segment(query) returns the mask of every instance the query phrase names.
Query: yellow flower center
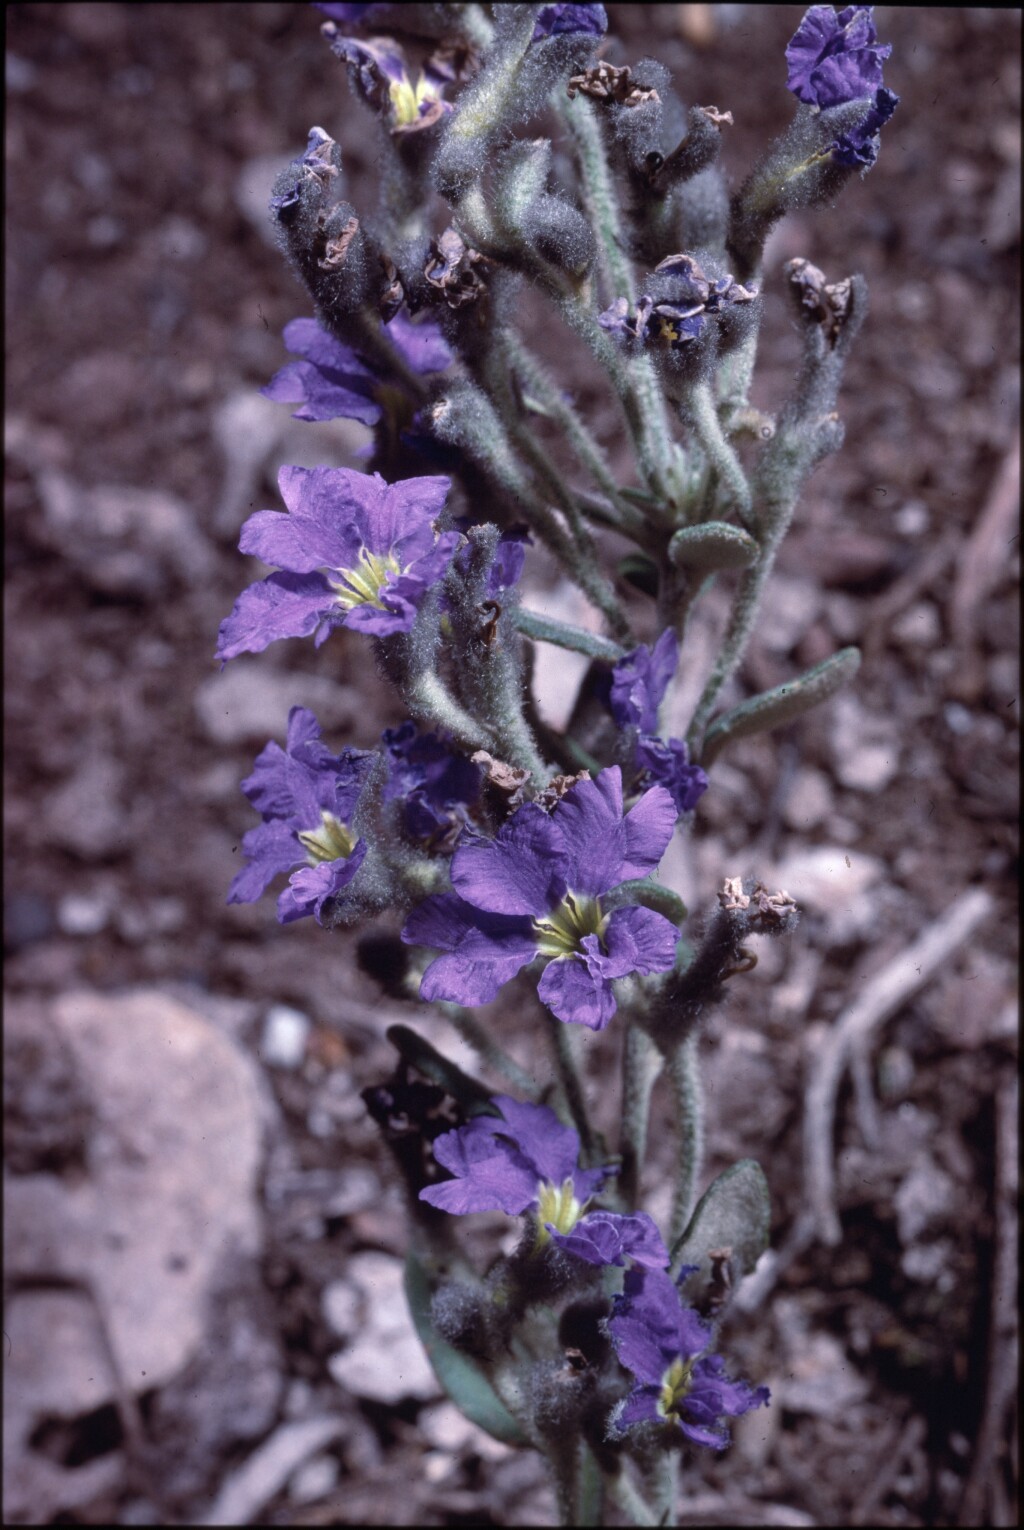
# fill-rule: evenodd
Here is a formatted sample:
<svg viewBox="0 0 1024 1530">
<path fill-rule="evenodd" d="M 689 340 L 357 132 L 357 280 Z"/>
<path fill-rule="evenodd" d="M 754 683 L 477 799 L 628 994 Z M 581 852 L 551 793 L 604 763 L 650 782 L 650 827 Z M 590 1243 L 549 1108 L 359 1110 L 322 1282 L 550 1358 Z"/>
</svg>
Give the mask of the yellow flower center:
<svg viewBox="0 0 1024 1530">
<path fill-rule="evenodd" d="M 381 609 L 385 609 L 379 593 L 387 584 L 389 575 L 397 575 L 402 572 L 400 562 L 392 555 L 376 555 L 363 548 L 360 552 L 356 568 L 343 570 L 341 581 L 330 580 L 332 587 L 337 593 L 337 602 L 346 611 L 361 605 L 371 605 Z"/>
<path fill-rule="evenodd" d="M 534 933 L 538 936 L 538 949 L 541 955 L 556 958 L 574 954 L 585 937 L 593 934 L 602 939 L 608 922 L 608 916 L 604 915 L 599 900 L 591 896 L 569 892 L 554 911 L 544 918 L 533 920 Z"/>
<path fill-rule="evenodd" d="M 551 1223 L 562 1234 L 570 1232 L 583 1212 L 584 1207 L 575 1197 L 572 1177 L 567 1177 L 560 1187 L 546 1181 L 540 1186 L 538 1213 L 540 1228 L 540 1242 L 548 1237 L 545 1224 Z"/>
<path fill-rule="evenodd" d="M 413 125 L 419 121 L 421 103 L 437 98 L 437 91 L 427 80 L 422 72 L 414 86 L 408 77 L 390 83 L 389 91 L 394 119 L 394 127 L 404 127 Z"/>
<path fill-rule="evenodd" d="M 318 830 L 299 831 L 298 838 L 306 851 L 309 864 L 314 867 L 323 862 L 349 858 L 357 841 L 356 835 L 333 815 L 322 809 L 321 814 L 322 825 Z"/>
<path fill-rule="evenodd" d="M 692 1387 L 692 1373 L 696 1357 L 685 1361 L 681 1358 L 676 1359 L 664 1375 L 658 1405 L 658 1411 L 669 1420 L 678 1417 L 680 1405 Z"/>
</svg>

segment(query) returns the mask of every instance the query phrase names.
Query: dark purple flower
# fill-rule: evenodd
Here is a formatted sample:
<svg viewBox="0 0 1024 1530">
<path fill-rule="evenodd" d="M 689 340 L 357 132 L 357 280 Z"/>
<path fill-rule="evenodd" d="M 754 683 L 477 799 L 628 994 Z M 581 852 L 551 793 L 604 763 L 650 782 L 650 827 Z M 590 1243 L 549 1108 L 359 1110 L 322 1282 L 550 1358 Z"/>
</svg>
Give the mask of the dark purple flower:
<svg viewBox="0 0 1024 1530">
<path fill-rule="evenodd" d="M 610 684 L 609 705 L 613 717 L 620 727 L 636 727 L 641 733 L 654 734 L 658 725 L 658 709 L 675 674 L 678 661 L 678 642 L 672 630 L 665 630 L 652 649 L 642 644 L 613 667 Z"/>
<path fill-rule="evenodd" d="M 384 791 L 384 800 L 402 800 L 405 827 L 413 838 L 431 845 L 450 843 L 452 835 L 468 823 L 471 810 L 479 799 L 482 780 L 482 771 L 462 754 L 452 749 L 450 736 L 442 732 L 421 733 L 411 720 L 398 727 L 384 731 L 383 739 L 389 762 L 389 778 Z"/>
<path fill-rule="evenodd" d="M 832 146 L 831 155 L 836 162 L 853 169 L 867 169 L 874 165 L 877 159 L 880 146 L 880 129 L 892 116 L 900 99 L 897 94 L 886 88 L 882 88 L 877 91 L 873 105 L 859 124 L 839 137 Z"/>
<path fill-rule="evenodd" d="M 281 467 L 278 482 L 289 514 L 268 510 L 255 513 L 243 524 L 239 549 L 283 570 L 244 590 L 221 628 L 217 655 L 223 662 L 245 651 L 259 652 L 276 639 L 314 634 L 317 647 L 340 624 L 379 637 L 410 630 L 426 591 L 443 576 L 460 535 L 454 530 L 438 534 L 433 523 L 442 510 L 451 481 L 444 477 L 415 477 L 389 486 L 379 474 L 366 475 L 350 469 Z"/>
<path fill-rule="evenodd" d="M 730 274 L 716 280 L 708 278 L 694 256 L 678 252 L 663 259 L 655 269 L 656 295 L 644 294 L 637 300 L 635 312 L 631 315 L 626 298 L 619 297 L 597 318 L 600 327 L 627 338 L 653 342 L 674 350 L 683 349 L 702 335 L 708 314 L 720 314 L 730 306 L 752 302 L 757 297 L 757 289 L 736 283 Z"/>
<path fill-rule="evenodd" d="M 708 777 L 702 768 L 690 762 L 688 748 L 683 740 L 671 738 L 667 742 L 656 736 L 642 735 L 637 740 L 634 758 L 635 767 L 640 773 L 640 785 L 645 788 L 656 784 L 664 787 L 671 793 L 678 814 L 691 812 L 709 785 Z"/>
<path fill-rule="evenodd" d="M 351 78 L 367 103 L 375 112 L 386 116 L 392 134 L 403 134 L 431 127 L 454 109 L 452 104 L 444 100 L 441 93 L 445 81 L 431 69 L 421 71 L 415 81 L 408 71 L 403 50 L 392 37 L 357 39 L 342 35 L 330 22 L 323 28 L 333 52 L 350 66 Z"/>
<path fill-rule="evenodd" d="M 831 5 L 814 5 L 807 11 L 786 50 L 788 70 L 787 86 L 802 102 L 823 109 L 873 95 L 882 84 L 882 63 L 892 52 L 891 45 L 878 45 L 872 6 L 850 6 L 837 13 Z"/>
<path fill-rule="evenodd" d="M 544 7 L 538 16 L 532 40 L 537 41 L 542 38 L 569 33 L 579 33 L 597 36 L 603 35 L 607 29 L 607 16 L 603 5 L 590 3 L 556 3 Z"/>
<path fill-rule="evenodd" d="M 497 1096 L 491 1101 L 501 1112 L 501 1117 L 477 1116 L 465 1126 L 438 1137 L 433 1146 L 435 1159 L 455 1177 L 421 1191 L 420 1198 L 455 1215 L 498 1209 L 511 1216 L 533 1210 L 546 1234 L 566 1251 L 590 1264 L 622 1266 L 627 1256 L 646 1267 L 663 1268 L 670 1258 L 654 1222 L 644 1212 L 627 1215 L 585 1208 L 612 1171 L 608 1166 L 584 1171 L 578 1164 L 580 1142 L 576 1130 L 561 1123 L 548 1107 L 520 1102 L 508 1096 Z"/>
<path fill-rule="evenodd" d="M 241 848 L 249 864 L 232 880 L 228 903 L 255 902 L 278 874 L 291 871 L 288 888 L 278 898 L 278 919 L 283 924 L 313 914 L 321 924 L 323 907 L 353 880 L 365 856 L 366 845 L 351 828 L 352 818 L 375 756 L 370 752 L 346 748 L 335 758 L 319 740 L 321 729 L 313 713 L 297 706 L 289 714 L 286 749 L 271 741 L 256 759 L 253 772 L 242 784 L 243 791 L 264 821 L 244 835 Z"/>
<path fill-rule="evenodd" d="M 682 1305 L 675 1281 L 661 1269 L 630 1270 L 625 1277 L 623 1294 L 616 1297 L 608 1328 L 621 1364 L 636 1377 L 637 1384 L 613 1417 L 612 1428 L 617 1435 L 640 1423 L 675 1423 L 691 1441 L 720 1450 L 729 1443 L 729 1431 L 720 1421 L 725 1417 L 737 1417 L 769 1401 L 769 1388 L 728 1379 L 721 1356 L 706 1353 L 713 1338 L 711 1329 L 696 1312 Z"/>
<path fill-rule="evenodd" d="M 642 877 L 656 867 L 671 837 L 677 816 L 670 793 L 658 785 L 645 793 L 628 814 L 623 814 L 621 772 L 615 766 L 569 789 L 550 815 L 534 803 L 525 803 L 504 823 L 492 841 L 466 832 L 451 861 L 452 893 L 429 898 L 412 912 L 401 934 L 404 942 L 438 948 L 444 953 L 428 966 L 421 985 L 422 998 L 471 1005 L 488 1003 L 503 985 L 537 956 L 546 959 L 537 994 L 559 1019 L 602 1030 L 617 1009 L 612 982 L 630 974 L 666 971 L 674 962 L 678 931 L 669 920 L 647 908 L 631 906 L 605 912 L 600 897 L 622 882 Z"/>
<path fill-rule="evenodd" d="M 331 335 L 312 317 L 292 320 L 282 332 L 287 350 L 305 359 L 285 365 L 260 392 L 273 401 L 301 403 L 292 417 L 306 421 L 321 421 L 350 417 L 372 427 L 381 419 L 384 409 L 378 400 L 384 381 L 361 355 Z M 422 374 L 446 369 L 452 358 L 437 325 L 430 321 L 416 325 L 400 313 L 383 329 L 414 372 Z"/>
</svg>

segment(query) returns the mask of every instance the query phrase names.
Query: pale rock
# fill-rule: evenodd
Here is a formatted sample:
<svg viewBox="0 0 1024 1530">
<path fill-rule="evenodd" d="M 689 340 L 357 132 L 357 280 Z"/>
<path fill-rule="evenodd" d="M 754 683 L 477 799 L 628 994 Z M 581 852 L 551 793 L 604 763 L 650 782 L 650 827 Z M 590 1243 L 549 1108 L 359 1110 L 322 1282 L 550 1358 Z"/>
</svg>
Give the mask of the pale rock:
<svg viewBox="0 0 1024 1530">
<path fill-rule="evenodd" d="M 440 1389 L 412 1323 L 404 1294 L 402 1262 L 394 1257 L 368 1250 L 351 1257 L 345 1277 L 362 1299 L 361 1325 L 353 1344 L 329 1358 L 328 1369 L 336 1382 L 354 1395 L 390 1404 L 406 1397 L 435 1399 Z"/>
<path fill-rule="evenodd" d="M 552 728 L 561 731 L 567 726 L 579 686 L 589 666 L 589 658 L 551 644 L 539 642 L 534 645 L 534 664 L 532 690 L 540 717 Z M 579 589 L 567 579 L 560 579 L 554 587 L 541 586 L 528 573 L 521 584 L 524 607 L 544 617 L 599 633 L 601 625 L 598 615 Z"/>
<path fill-rule="evenodd" d="M 773 654 L 788 654 L 806 633 L 821 611 L 822 596 L 818 587 L 812 580 L 786 575 L 776 572 L 768 584 L 759 616 L 754 642 Z"/>
<path fill-rule="evenodd" d="M 292 1071 L 300 1066 L 306 1055 L 306 1047 L 312 1024 L 310 1018 L 301 1011 L 285 1004 L 274 1004 L 268 1010 L 264 1019 L 259 1048 L 263 1061 L 273 1066 Z"/>
<path fill-rule="evenodd" d="M 110 915 L 109 903 L 105 898 L 88 894 L 66 893 L 59 901 L 56 912 L 57 924 L 62 933 L 76 937 L 92 936 L 99 933 L 108 923 Z"/>
<path fill-rule="evenodd" d="M 341 1435 L 343 1426 L 340 1418 L 324 1416 L 281 1424 L 225 1481 L 212 1504 L 199 1522 L 208 1526 L 226 1526 L 259 1523 L 260 1512 L 282 1489 L 302 1463 Z"/>
<path fill-rule="evenodd" d="M 817 827 L 827 819 L 833 807 L 832 793 L 827 777 L 821 772 L 809 766 L 802 766 L 795 774 L 784 805 L 783 814 L 787 826 L 799 832 Z"/>
<path fill-rule="evenodd" d="M 236 662 L 201 682 L 196 691 L 194 702 L 199 723 L 206 737 L 215 744 L 226 746 L 276 738 L 283 744 L 286 735 L 288 714 L 292 706 L 301 705 L 313 711 L 324 729 L 353 729 L 364 704 L 357 690 L 318 675 L 276 671 L 263 666 Z"/>
<path fill-rule="evenodd" d="M 208 579 L 212 568 L 212 548 L 188 504 L 166 491 L 106 483 L 88 489 L 54 468 L 39 472 L 37 480 L 47 528 L 53 541 L 77 564 L 94 587 L 109 593 L 155 593 L 154 577 L 163 569 L 175 573 L 187 584 Z"/>
<path fill-rule="evenodd" d="M 328 1455 L 319 1455 L 308 1461 L 293 1474 L 288 1485 L 289 1498 L 296 1504 L 312 1504 L 326 1499 L 336 1488 L 340 1472 L 339 1462 L 335 1457 Z"/>
<path fill-rule="evenodd" d="M 511 1454 L 511 1447 L 499 1441 L 464 1416 L 452 1402 L 446 1401 L 422 1410 L 417 1421 L 420 1434 L 429 1444 L 451 1456 L 461 1453 L 473 1453 L 487 1460 L 501 1460 Z"/>
<path fill-rule="evenodd" d="M 357 1331 L 364 1302 L 362 1294 L 348 1281 L 342 1279 L 329 1282 L 322 1292 L 321 1303 L 324 1318 L 333 1333 L 339 1338 L 348 1339 Z"/>
<path fill-rule="evenodd" d="M 47 839 L 50 844 L 63 850 L 70 850 L 84 861 L 100 861 L 128 849 L 128 818 L 122 795 L 125 784 L 125 773 L 121 763 L 108 754 L 97 751 L 87 754 L 74 774 L 46 799 L 44 811 Z"/>
<path fill-rule="evenodd" d="M 843 786 L 871 794 L 879 793 L 893 780 L 900 767 L 900 745 L 892 718 L 870 713 L 855 696 L 840 692 L 831 702 L 831 743 L 835 775 Z"/>
<path fill-rule="evenodd" d="M 904 648 L 933 648 L 942 641 L 942 625 L 938 610 L 932 601 L 923 600 L 911 606 L 894 621 L 890 630 L 893 640 Z"/>
<path fill-rule="evenodd" d="M 823 917 L 827 938 L 837 943 L 866 934 L 876 920 L 877 912 L 873 891 L 883 879 L 884 867 L 879 859 L 839 846 L 827 845 L 794 849 L 772 868 L 765 880 L 772 887 L 787 891 L 803 911 Z"/>
</svg>

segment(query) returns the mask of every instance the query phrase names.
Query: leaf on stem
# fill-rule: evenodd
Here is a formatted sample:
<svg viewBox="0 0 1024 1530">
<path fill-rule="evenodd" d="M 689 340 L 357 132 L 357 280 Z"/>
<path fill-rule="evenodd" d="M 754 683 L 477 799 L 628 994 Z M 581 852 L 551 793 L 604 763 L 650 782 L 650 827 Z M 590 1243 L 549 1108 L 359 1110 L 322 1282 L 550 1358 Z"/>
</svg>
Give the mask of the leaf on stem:
<svg viewBox="0 0 1024 1530">
<path fill-rule="evenodd" d="M 766 731 L 794 719 L 830 697 L 855 676 L 861 661 L 860 651 L 855 647 L 847 647 L 796 679 L 751 698 L 717 719 L 708 730 L 701 753 L 701 763 L 706 769 L 726 745 L 734 739 Z"/>
<path fill-rule="evenodd" d="M 676 532 L 669 543 L 668 552 L 671 561 L 677 565 L 712 571 L 746 568 L 755 563 L 760 555 L 760 550 L 754 538 L 737 526 L 721 521 L 710 521 L 703 524 L 686 527 Z"/>
<path fill-rule="evenodd" d="M 692 1303 L 710 1286 L 716 1268 L 725 1253 L 734 1280 L 751 1272 L 769 1243 L 770 1221 L 770 1199 L 767 1181 L 758 1163 L 752 1159 L 743 1159 L 726 1170 L 715 1179 L 699 1201 L 685 1230 L 672 1250 L 672 1268 L 692 1264 L 699 1267 L 680 1287 L 685 1302 Z"/>
</svg>

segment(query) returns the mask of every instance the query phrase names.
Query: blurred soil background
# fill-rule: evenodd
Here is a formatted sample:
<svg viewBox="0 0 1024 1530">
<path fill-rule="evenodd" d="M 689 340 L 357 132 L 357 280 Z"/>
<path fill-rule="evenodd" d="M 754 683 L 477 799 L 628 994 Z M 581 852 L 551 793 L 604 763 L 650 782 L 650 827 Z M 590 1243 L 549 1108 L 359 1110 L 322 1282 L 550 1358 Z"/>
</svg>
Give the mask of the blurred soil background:
<svg viewBox="0 0 1024 1530">
<path fill-rule="evenodd" d="M 405 1318 L 400 1287 L 406 1223 L 398 1183 L 358 1092 L 391 1072 L 386 1026 L 414 1018 L 355 968 L 355 935 L 276 925 L 272 900 L 230 909 L 223 901 L 251 815 L 237 784 L 296 702 L 315 709 L 331 742 L 370 746 L 398 716 L 355 634 L 340 631 L 322 648 L 287 642 L 218 672 L 212 657 L 218 624 L 256 570 L 236 553 L 238 526 L 252 509 L 274 504 L 280 462 L 360 464 L 361 426 L 299 424 L 256 392 L 285 359 L 280 329 L 309 306 L 271 243 L 264 209 L 275 169 L 302 150 L 313 122 L 340 139 L 357 206 L 373 172 L 372 133 L 305 5 L 29 4 L 7 10 L 6 700 L 4 1522 L 532 1525 L 554 1522 L 541 1467 L 483 1436 L 444 1402 Z M 774 409 L 785 399 L 799 345 L 779 289 L 783 261 L 805 254 L 832 278 L 863 271 L 873 306 L 840 395 L 847 444 L 813 477 L 735 698 L 776 684 L 852 641 L 865 649 L 856 687 L 797 726 L 737 746 L 721 760 L 673 869 L 699 918 L 726 876 L 754 874 L 791 892 L 806 912 L 795 938 L 764 950 L 704 1032 L 712 1173 L 744 1154 L 760 1159 L 774 1191 L 773 1256 L 743 1292 L 723 1344 L 732 1368 L 773 1388 L 771 1409 L 743 1420 L 730 1453 L 689 1463 L 684 1524 L 1011 1524 L 1016 1521 L 1016 1202 L 1020 13 L 1006 8 L 878 8 L 900 104 L 875 169 L 832 212 L 791 218 L 772 239 L 757 402 Z M 734 181 L 790 115 L 783 54 L 800 6 L 610 6 L 614 62 L 657 54 L 687 99 L 734 112 L 723 156 Z M 572 348 L 573 386 L 614 442 L 616 417 Z M 696 685 L 722 608 L 711 601 L 687 660 Z M 514 993 L 494 1013 L 527 1061 Z M 453 1034 L 425 1010 L 416 1022 L 442 1047 Z M 828 1244 L 822 1219 L 833 1193 L 843 1236 Z M 592 1095 L 600 1115 L 602 1056 L 595 1046 Z M 571 598 L 533 583 L 533 603 Z M 820 1110 L 838 1079 L 835 1118 Z"/>
</svg>

